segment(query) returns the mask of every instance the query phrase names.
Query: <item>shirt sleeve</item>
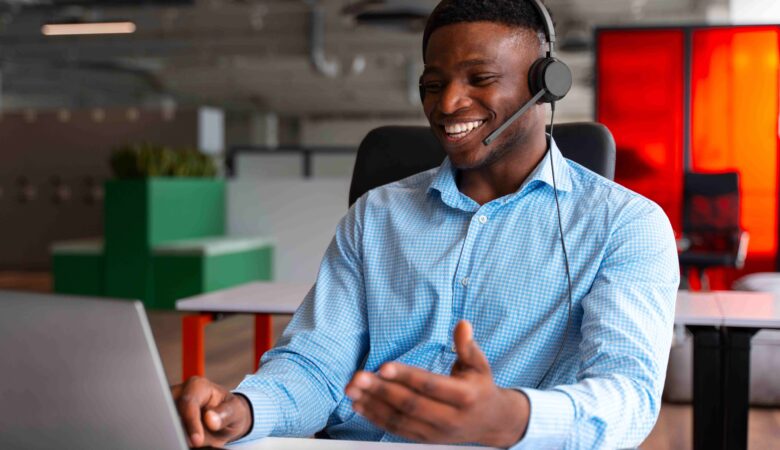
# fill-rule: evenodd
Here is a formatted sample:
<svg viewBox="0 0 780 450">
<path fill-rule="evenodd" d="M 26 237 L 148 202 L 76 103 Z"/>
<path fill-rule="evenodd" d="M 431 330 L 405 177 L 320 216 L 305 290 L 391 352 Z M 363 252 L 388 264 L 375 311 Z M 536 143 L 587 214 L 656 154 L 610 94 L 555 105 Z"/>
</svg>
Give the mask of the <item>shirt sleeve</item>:
<svg viewBox="0 0 780 450">
<path fill-rule="evenodd" d="M 306 297 L 275 347 L 263 355 L 258 373 L 247 376 L 234 391 L 245 396 L 251 404 L 254 420 L 250 433 L 239 441 L 243 442 L 267 436 L 310 436 L 325 427 L 329 416 L 343 398 L 345 386 L 359 367 L 368 349 L 364 287 L 360 241 L 362 233 L 360 218 L 364 203 L 361 199 L 338 224 L 335 236 L 325 253 L 315 285 Z"/>
<path fill-rule="evenodd" d="M 657 205 L 643 200 L 613 232 L 600 268 L 590 291 L 581 301 L 583 316 L 581 327 L 582 339 L 579 347 L 580 363 L 575 384 L 558 386 L 544 390 L 520 388 L 530 400 L 530 417 L 525 436 L 511 449 L 564 448 L 617 448 L 636 447 L 646 438 L 657 420 L 671 343 L 676 295 L 679 284 L 678 258 L 673 233 L 667 217 Z"/>
</svg>

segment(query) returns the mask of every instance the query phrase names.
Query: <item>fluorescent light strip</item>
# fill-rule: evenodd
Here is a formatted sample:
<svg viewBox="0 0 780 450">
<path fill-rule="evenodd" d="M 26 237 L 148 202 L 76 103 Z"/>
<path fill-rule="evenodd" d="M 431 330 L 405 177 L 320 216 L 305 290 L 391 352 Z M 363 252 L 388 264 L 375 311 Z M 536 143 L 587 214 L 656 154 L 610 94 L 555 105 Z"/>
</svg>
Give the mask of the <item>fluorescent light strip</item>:
<svg viewBox="0 0 780 450">
<path fill-rule="evenodd" d="M 41 30 L 44 35 L 49 36 L 80 35 L 117 34 L 128 34 L 136 32 L 136 25 L 131 22 L 106 22 L 102 23 L 85 23 L 63 24 L 47 24 L 43 26 Z"/>
</svg>

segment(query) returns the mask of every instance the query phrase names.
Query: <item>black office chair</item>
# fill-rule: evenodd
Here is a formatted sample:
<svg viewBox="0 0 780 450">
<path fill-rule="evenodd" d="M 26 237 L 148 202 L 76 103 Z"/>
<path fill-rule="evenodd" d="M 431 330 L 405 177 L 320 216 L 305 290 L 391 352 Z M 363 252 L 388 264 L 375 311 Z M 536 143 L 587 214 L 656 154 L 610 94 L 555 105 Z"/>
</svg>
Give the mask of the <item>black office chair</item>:
<svg viewBox="0 0 780 450">
<path fill-rule="evenodd" d="M 372 130 L 363 140 L 358 150 L 349 193 L 349 202 L 350 206 L 368 190 L 396 181 L 440 165 L 445 156 L 444 152 L 436 138 L 428 127 L 404 126 L 387 126 Z M 584 122 L 557 124 L 554 128 L 554 138 L 563 155 L 572 160 L 609 179 L 614 179 L 615 163 L 615 142 L 609 130 L 603 124 Z"/>
<path fill-rule="evenodd" d="M 697 270 L 703 289 L 709 289 L 706 269 L 714 267 L 739 269 L 744 266 L 749 236 L 740 226 L 740 209 L 739 174 L 735 172 L 712 174 L 698 173 L 685 173 L 683 195 L 683 236 L 681 240 L 679 258 L 684 277 L 688 277 L 692 268 Z"/>
</svg>

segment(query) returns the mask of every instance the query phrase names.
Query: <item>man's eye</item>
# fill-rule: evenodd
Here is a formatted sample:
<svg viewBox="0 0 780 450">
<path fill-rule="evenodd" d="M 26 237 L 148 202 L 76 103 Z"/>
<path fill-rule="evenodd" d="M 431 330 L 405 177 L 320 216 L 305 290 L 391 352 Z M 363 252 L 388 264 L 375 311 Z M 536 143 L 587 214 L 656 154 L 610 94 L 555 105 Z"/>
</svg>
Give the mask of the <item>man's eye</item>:
<svg viewBox="0 0 780 450">
<path fill-rule="evenodd" d="M 496 77 L 494 76 L 477 76 L 472 78 L 472 84 L 478 86 L 486 86 L 493 83 L 496 79 Z"/>
<path fill-rule="evenodd" d="M 442 83 L 440 82 L 425 82 L 427 83 L 423 83 L 424 88 L 427 93 L 438 93 L 441 91 L 442 87 Z"/>
</svg>

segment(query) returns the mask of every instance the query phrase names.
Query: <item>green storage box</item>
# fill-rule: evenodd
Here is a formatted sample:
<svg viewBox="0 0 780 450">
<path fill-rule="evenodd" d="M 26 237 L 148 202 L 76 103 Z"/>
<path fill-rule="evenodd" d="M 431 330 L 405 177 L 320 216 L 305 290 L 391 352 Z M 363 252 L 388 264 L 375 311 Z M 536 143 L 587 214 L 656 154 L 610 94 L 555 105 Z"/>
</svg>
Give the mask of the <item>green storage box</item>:
<svg viewBox="0 0 780 450">
<path fill-rule="evenodd" d="M 225 182 L 221 179 L 191 178 L 149 178 L 136 180 L 111 180 L 106 183 L 105 212 L 105 262 L 104 295 L 111 297 L 142 299 L 147 306 L 153 306 L 155 290 L 152 249 L 155 245 L 172 241 L 223 235 L 225 228 Z"/>
<path fill-rule="evenodd" d="M 260 238 L 244 238 L 230 237 L 172 242 L 157 246 L 153 250 L 154 301 L 151 306 L 158 309 L 174 309 L 176 301 L 182 298 L 258 280 L 265 281 L 272 280 L 273 248 L 268 240 Z"/>
<path fill-rule="evenodd" d="M 59 242 L 54 244 L 51 249 L 52 261 L 53 285 L 54 292 L 62 294 L 94 296 L 103 296 L 104 263 L 103 240 L 97 239 Z"/>
</svg>

